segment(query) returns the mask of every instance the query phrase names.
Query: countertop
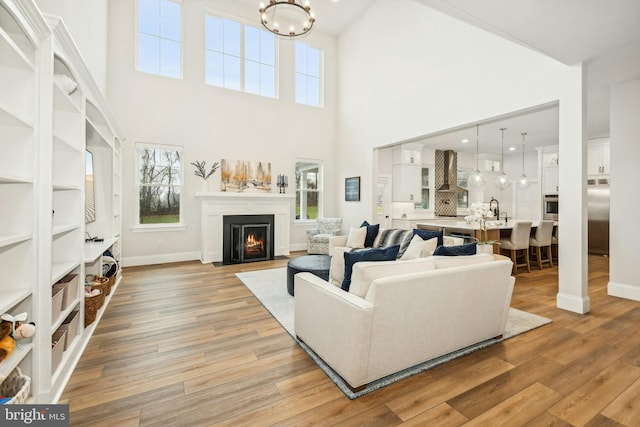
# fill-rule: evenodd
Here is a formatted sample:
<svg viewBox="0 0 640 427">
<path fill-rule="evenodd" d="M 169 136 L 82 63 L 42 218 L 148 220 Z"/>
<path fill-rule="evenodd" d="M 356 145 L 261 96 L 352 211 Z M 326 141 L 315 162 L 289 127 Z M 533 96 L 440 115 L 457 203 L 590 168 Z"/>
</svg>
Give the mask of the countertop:
<svg viewBox="0 0 640 427">
<path fill-rule="evenodd" d="M 416 225 L 422 225 L 436 227 L 440 227 L 452 229 L 469 230 L 480 230 L 479 225 L 469 224 L 463 220 L 456 218 L 442 219 L 444 218 L 436 218 L 432 219 L 419 221 Z M 487 221 L 487 229 L 510 230 L 513 228 L 514 221 L 510 220 L 506 223 L 503 221 Z M 532 227 L 537 227 L 539 221 L 532 221 Z"/>
</svg>

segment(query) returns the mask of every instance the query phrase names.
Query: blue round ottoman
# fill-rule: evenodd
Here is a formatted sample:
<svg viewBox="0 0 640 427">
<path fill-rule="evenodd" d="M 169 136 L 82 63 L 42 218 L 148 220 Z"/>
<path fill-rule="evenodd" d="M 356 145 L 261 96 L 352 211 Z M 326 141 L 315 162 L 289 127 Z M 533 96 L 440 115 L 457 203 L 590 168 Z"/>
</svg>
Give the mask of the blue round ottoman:
<svg viewBox="0 0 640 427">
<path fill-rule="evenodd" d="M 329 272 L 331 259 L 329 255 L 308 255 L 295 258 L 289 261 L 287 265 L 287 290 L 290 295 L 294 296 L 294 275 L 301 272 L 309 272 L 325 280 L 329 280 Z"/>
</svg>

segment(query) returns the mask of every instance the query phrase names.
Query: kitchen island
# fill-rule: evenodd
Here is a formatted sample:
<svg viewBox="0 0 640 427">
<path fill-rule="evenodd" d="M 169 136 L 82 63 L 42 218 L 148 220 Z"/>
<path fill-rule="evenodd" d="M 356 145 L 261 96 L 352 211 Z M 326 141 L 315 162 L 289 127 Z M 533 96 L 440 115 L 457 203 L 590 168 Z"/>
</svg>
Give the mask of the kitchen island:
<svg viewBox="0 0 640 427">
<path fill-rule="evenodd" d="M 509 238 L 513 225 L 514 221 L 511 220 L 507 222 L 501 221 L 487 221 L 487 225 L 486 236 L 482 236 L 482 231 L 479 225 L 470 224 L 460 218 L 442 219 L 434 219 L 421 221 L 416 224 L 416 228 L 420 229 L 437 230 L 443 230 L 445 235 L 450 235 L 476 239 L 477 241 L 492 240 L 499 242 L 501 238 Z M 532 235 L 535 234 L 539 221 L 532 221 Z M 493 244 L 493 253 L 500 254 L 500 248 L 499 244 Z M 554 222 L 554 227 L 558 224 Z"/>
</svg>

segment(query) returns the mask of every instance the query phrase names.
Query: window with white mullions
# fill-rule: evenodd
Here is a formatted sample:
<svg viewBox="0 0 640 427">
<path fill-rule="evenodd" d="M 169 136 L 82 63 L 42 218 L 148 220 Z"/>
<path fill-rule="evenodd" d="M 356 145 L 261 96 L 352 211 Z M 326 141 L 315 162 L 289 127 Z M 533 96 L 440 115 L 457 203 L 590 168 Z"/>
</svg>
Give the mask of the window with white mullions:
<svg viewBox="0 0 640 427">
<path fill-rule="evenodd" d="M 297 103 L 318 107 L 322 107 L 322 77 L 321 73 L 322 67 L 322 51 L 312 47 L 304 43 L 296 41 L 295 46 L 295 93 Z"/>
<path fill-rule="evenodd" d="M 181 224 L 181 203 L 183 167 L 182 162 L 182 148 L 173 146 L 142 144 L 138 143 L 136 147 L 137 159 L 137 181 L 139 198 L 138 209 L 138 225 Z"/>
<path fill-rule="evenodd" d="M 138 71 L 150 73 L 173 78 L 181 78 L 181 2 L 174 0 L 138 0 L 138 21 L 137 66 Z"/>
<path fill-rule="evenodd" d="M 302 221 L 313 220 L 322 217 L 322 186 L 323 164 L 319 161 L 308 161 L 300 160 L 296 162 L 295 176 L 296 184 L 296 220 Z"/>
<path fill-rule="evenodd" d="M 251 93 L 267 97 L 276 97 L 276 37 L 271 33 L 218 15 L 207 13 L 206 18 L 206 84 Z"/>
</svg>

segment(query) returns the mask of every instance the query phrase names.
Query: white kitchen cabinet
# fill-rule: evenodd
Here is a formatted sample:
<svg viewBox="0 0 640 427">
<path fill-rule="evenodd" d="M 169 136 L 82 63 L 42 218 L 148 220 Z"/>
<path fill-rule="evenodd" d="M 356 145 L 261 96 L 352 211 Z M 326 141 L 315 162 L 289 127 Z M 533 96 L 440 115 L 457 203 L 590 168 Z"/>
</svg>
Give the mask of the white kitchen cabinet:
<svg viewBox="0 0 640 427">
<path fill-rule="evenodd" d="M 557 194 L 559 190 L 558 182 L 559 180 L 559 171 L 558 167 L 543 167 L 543 194 Z"/>
<path fill-rule="evenodd" d="M 500 161 L 487 159 L 481 159 L 483 160 L 479 160 L 478 165 L 480 171 L 485 172 L 496 172 L 496 173 L 500 172 L 500 170 L 501 166 Z"/>
<path fill-rule="evenodd" d="M 545 167 L 555 167 L 559 166 L 559 159 L 558 152 L 559 151 L 556 150 L 548 152 L 543 152 L 542 157 L 542 166 Z"/>
<path fill-rule="evenodd" d="M 422 165 L 422 151 L 421 147 L 410 148 L 402 147 L 404 148 L 393 149 L 393 164 L 418 165 Z"/>
<path fill-rule="evenodd" d="M 587 156 L 588 160 L 587 165 L 587 175 L 592 176 L 608 175 L 610 172 L 610 145 L 608 140 L 604 142 L 589 143 L 587 149 Z"/>
<path fill-rule="evenodd" d="M 400 164 L 393 166 L 393 178 L 392 183 L 393 202 L 405 202 L 420 203 L 422 199 L 422 167 L 418 164 Z"/>
</svg>

